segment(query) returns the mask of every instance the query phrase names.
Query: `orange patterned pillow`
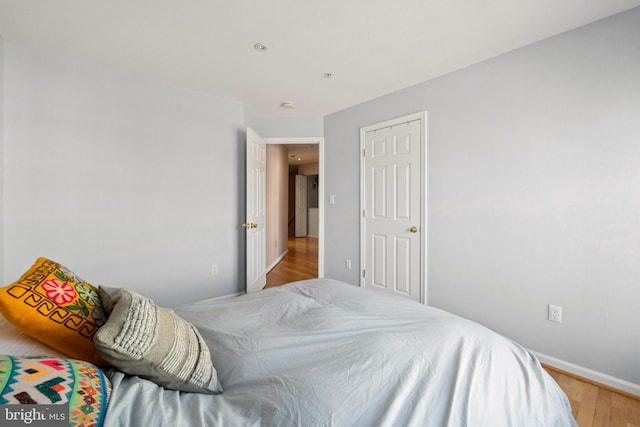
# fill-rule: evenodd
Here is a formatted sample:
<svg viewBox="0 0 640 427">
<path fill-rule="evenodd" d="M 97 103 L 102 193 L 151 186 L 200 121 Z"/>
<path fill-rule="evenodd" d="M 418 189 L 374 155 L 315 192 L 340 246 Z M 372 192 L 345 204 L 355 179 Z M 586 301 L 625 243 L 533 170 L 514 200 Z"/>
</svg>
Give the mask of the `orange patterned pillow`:
<svg viewBox="0 0 640 427">
<path fill-rule="evenodd" d="M 0 289 L 0 313 L 19 330 L 71 357 L 84 360 L 99 365 L 107 365 L 96 351 L 93 341 L 93 337 L 98 329 L 105 321 L 105 317 L 96 288 L 83 280 L 60 264 L 45 258 L 39 258 L 31 268 L 12 284 Z"/>
</svg>

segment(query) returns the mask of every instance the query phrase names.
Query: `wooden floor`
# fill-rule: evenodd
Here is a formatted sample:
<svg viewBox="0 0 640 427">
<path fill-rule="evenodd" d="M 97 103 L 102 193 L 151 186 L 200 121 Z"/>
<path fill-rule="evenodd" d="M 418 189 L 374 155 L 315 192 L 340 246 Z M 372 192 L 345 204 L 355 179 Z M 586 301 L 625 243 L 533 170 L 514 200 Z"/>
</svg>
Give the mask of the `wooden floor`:
<svg viewBox="0 0 640 427">
<path fill-rule="evenodd" d="M 290 238 L 288 241 L 288 255 L 267 274 L 265 289 L 268 288 L 282 285 L 293 281 L 309 279 L 318 277 L 318 239 L 310 237 L 301 237 L 297 238 Z"/>
<path fill-rule="evenodd" d="M 595 384 L 567 373 L 545 365 L 544 367 L 560 386 L 567 395 L 571 403 L 573 414 L 580 427 L 640 427 L 640 398 L 634 397 L 607 387 Z M 266 288 L 278 286 L 293 281 L 317 277 L 317 263 L 318 255 L 317 238 L 291 238 L 289 242 L 289 253 L 277 266 L 268 273 Z"/>
<path fill-rule="evenodd" d="M 571 403 L 573 414 L 580 427 L 640 427 L 640 398 L 607 387 L 592 383 L 588 380 L 584 380 L 567 373 L 545 365 L 544 367 L 560 386 L 567 395 Z"/>
</svg>

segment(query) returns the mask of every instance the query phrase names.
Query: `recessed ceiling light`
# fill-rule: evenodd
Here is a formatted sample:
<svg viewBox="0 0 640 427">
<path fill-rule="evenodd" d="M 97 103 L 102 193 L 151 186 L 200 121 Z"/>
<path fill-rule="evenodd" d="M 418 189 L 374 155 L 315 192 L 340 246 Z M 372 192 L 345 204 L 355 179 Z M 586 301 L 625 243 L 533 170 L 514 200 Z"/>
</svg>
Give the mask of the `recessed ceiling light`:
<svg viewBox="0 0 640 427">
<path fill-rule="evenodd" d="M 268 48 L 268 46 L 264 44 L 260 43 L 256 43 L 255 45 L 254 43 L 254 49 L 258 51 L 266 51 Z"/>
<path fill-rule="evenodd" d="M 295 104 L 293 102 L 289 101 L 285 101 L 280 104 L 281 108 L 287 109 L 291 109 L 294 108 Z"/>
</svg>

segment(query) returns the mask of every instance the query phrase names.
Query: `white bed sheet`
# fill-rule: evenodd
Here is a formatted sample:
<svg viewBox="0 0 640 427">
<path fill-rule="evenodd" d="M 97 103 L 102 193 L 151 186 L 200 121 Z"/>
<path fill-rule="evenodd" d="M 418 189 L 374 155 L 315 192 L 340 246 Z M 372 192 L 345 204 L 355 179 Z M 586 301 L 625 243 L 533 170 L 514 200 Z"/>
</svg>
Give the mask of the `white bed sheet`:
<svg viewBox="0 0 640 427">
<path fill-rule="evenodd" d="M 17 329 L 11 324 L 0 314 L 0 354 L 15 356 L 39 356 L 62 357 L 66 357 L 64 354 L 34 339 Z"/>
<path fill-rule="evenodd" d="M 576 426 L 568 400 L 559 387 L 526 349 L 478 324 L 408 300 L 326 279 L 299 282 L 227 300 L 198 302 L 177 308 L 175 312 L 195 324 L 208 344 L 224 390 L 221 395 L 205 395 L 165 390 L 151 382 L 117 372 L 112 372 L 113 393 L 105 422 L 106 426 L 366 426 L 420 426 L 555 427 Z"/>
</svg>

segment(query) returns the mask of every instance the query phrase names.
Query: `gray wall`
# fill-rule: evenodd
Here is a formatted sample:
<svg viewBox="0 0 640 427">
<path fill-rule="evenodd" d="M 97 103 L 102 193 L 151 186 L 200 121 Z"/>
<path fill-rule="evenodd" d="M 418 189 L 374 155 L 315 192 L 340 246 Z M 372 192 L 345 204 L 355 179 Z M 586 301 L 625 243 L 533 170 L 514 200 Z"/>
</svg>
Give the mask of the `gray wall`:
<svg viewBox="0 0 640 427">
<path fill-rule="evenodd" d="M 359 283 L 359 127 L 427 109 L 428 113 L 428 303 L 480 322 L 542 353 L 640 384 L 640 341 L 638 337 L 640 284 L 640 12 L 639 8 L 401 91 L 325 117 L 326 165 L 326 197 L 335 193 L 336 205 L 326 204 L 326 276 Z M 560 325 L 546 320 L 548 302 L 564 307 L 564 322 Z M 356 267 L 345 271 L 344 258 L 352 258 Z"/>
<path fill-rule="evenodd" d="M 4 160 L 4 284 L 13 281 L 41 255 L 63 263 L 93 284 L 129 287 L 153 298 L 160 304 L 171 305 L 186 301 L 244 291 L 244 234 L 239 226 L 244 214 L 244 105 L 203 94 L 122 75 L 99 67 L 39 53 L 5 42 L 4 57 Z M 211 277 L 211 264 L 218 264 L 219 276 Z"/>
<path fill-rule="evenodd" d="M 318 192 L 319 176 L 317 175 L 308 175 L 307 178 L 307 208 L 319 208 L 319 190 Z"/>
</svg>

